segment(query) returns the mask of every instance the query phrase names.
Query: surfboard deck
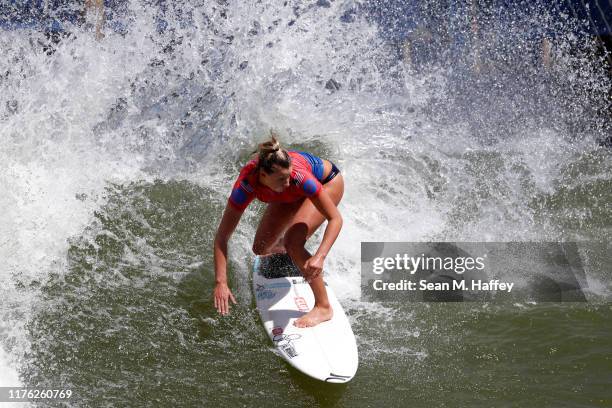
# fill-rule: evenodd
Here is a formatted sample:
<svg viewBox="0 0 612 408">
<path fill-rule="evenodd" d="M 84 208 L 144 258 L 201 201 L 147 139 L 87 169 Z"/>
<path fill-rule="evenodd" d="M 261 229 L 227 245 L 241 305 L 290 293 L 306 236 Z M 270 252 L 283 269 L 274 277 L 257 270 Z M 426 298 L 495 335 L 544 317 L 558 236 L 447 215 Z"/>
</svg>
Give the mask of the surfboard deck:
<svg viewBox="0 0 612 408">
<path fill-rule="evenodd" d="M 288 255 L 284 254 L 275 254 L 255 258 L 252 281 L 257 308 L 266 332 L 272 341 L 279 355 L 292 366 L 306 375 L 325 382 L 338 383 L 348 382 L 355 375 L 358 365 L 358 352 L 355 338 L 347 317 L 332 288 L 325 283 L 329 300 L 334 312 L 332 319 L 309 328 L 298 328 L 293 324 L 296 319 L 302 316 L 314 306 L 314 296 L 312 290 Z"/>
</svg>

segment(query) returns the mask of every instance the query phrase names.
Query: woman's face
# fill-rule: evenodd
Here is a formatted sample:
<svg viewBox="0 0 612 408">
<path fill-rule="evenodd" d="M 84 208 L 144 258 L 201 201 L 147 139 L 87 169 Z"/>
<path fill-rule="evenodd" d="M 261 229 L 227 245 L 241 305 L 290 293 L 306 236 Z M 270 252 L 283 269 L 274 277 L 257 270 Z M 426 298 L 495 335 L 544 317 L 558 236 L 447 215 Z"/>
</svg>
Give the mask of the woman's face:
<svg viewBox="0 0 612 408">
<path fill-rule="evenodd" d="M 292 165 L 288 168 L 283 168 L 274 164 L 272 168 L 274 170 L 272 174 L 267 174 L 264 170 L 260 170 L 260 180 L 267 186 L 274 191 L 281 192 L 290 185 L 290 177 L 292 170 Z"/>
</svg>

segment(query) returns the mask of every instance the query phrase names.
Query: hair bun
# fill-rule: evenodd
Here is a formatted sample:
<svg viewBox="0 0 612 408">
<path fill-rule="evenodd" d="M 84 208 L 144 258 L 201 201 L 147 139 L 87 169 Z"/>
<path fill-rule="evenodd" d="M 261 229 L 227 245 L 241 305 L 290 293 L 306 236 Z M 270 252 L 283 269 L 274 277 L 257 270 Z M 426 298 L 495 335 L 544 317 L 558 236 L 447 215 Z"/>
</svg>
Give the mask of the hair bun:
<svg viewBox="0 0 612 408">
<path fill-rule="evenodd" d="M 266 173 L 271 174 L 274 172 L 273 166 L 275 165 L 286 169 L 290 167 L 291 163 L 291 158 L 285 149 L 283 150 L 280 142 L 276 138 L 272 131 L 270 139 L 258 145 L 258 150 L 259 152 L 257 169 L 263 169 Z M 283 154 L 278 154 L 279 150 L 283 152 Z"/>
</svg>

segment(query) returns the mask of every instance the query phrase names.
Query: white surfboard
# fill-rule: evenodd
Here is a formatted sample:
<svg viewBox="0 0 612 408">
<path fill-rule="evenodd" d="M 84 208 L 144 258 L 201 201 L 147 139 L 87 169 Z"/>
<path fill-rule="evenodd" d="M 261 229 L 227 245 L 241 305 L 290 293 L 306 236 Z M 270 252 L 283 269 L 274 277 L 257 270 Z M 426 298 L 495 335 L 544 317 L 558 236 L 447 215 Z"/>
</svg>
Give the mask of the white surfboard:
<svg viewBox="0 0 612 408">
<path fill-rule="evenodd" d="M 298 328 L 293 324 L 296 319 L 302 316 L 314 306 L 314 296 L 309 284 L 305 281 L 298 269 L 287 254 L 275 254 L 268 256 L 255 258 L 253 277 L 253 286 L 257 308 L 266 331 L 278 352 L 287 362 L 298 370 L 318 380 L 335 383 L 345 383 L 354 377 L 358 366 L 358 354 L 356 341 L 346 314 L 330 286 L 325 283 L 329 300 L 334 312 L 331 320 L 306 328 Z"/>
</svg>

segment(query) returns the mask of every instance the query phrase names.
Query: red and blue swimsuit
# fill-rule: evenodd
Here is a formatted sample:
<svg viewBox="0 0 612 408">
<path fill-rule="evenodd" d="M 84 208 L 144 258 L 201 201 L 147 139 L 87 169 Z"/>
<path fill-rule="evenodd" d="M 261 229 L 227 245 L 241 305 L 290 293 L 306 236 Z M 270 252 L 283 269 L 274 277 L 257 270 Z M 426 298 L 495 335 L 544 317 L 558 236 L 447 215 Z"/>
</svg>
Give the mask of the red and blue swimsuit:
<svg viewBox="0 0 612 408">
<path fill-rule="evenodd" d="M 336 166 L 332 164 L 333 170 L 325 180 L 321 180 L 323 175 L 323 161 L 318 157 L 306 152 L 287 150 L 293 166 L 290 178 L 290 185 L 281 192 L 277 192 L 258 182 L 258 175 L 255 170 L 258 161 L 257 157 L 251 160 L 242 168 L 238 177 L 233 186 L 228 202 L 231 206 L 240 211 L 244 210 L 255 197 L 266 203 L 275 202 L 293 202 L 305 197 L 316 197 L 322 191 L 322 185 L 332 179 L 339 171 Z"/>
</svg>

